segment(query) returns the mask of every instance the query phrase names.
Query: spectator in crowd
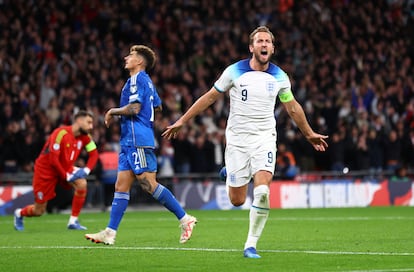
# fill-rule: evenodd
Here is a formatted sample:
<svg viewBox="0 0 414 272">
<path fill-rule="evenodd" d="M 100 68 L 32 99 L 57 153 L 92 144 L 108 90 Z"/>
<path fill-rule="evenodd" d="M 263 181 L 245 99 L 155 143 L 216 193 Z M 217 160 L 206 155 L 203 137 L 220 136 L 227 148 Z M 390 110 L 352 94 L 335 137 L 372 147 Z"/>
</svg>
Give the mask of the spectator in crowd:
<svg viewBox="0 0 414 272">
<path fill-rule="evenodd" d="M 330 147 L 328 151 L 329 153 L 329 158 L 331 165 L 331 169 L 329 170 L 336 171 L 342 171 L 345 167 L 345 142 L 343 137 L 345 137 L 336 132 L 332 134 L 330 144 L 329 142 Z"/>
<path fill-rule="evenodd" d="M 354 169 L 357 170 L 364 170 L 369 169 L 370 164 L 368 148 L 367 139 L 368 136 L 366 132 L 363 132 L 359 134 L 358 139 L 356 146 L 355 159 L 355 165 Z"/>
<path fill-rule="evenodd" d="M 191 154 L 192 144 L 188 138 L 188 129 L 184 127 L 183 131 L 176 139 L 172 139 L 171 142 L 174 149 L 174 172 L 180 174 L 186 174 L 190 173 L 191 167 Z"/>
<path fill-rule="evenodd" d="M 15 120 L 10 120 L 7 125 L 3 142 L 2 147 L 2 167 L 5 172 L 11 173 L 15 173 L 19 171 L 20 167 L 24 165 L 26 155 L 29 155 L 26 150 L 23 149 L 25 140 L 19 123 Z"/>
<path fill-rule="evenodd" d="M 382 145 L 383 147 L 383 141 L 382 137 L 378 134 L 375 128 L 371 128 L 368 133 L 367 144 L 367 149 L 369 160 L 369 164 L 368 168 L 370 173 L 372 176 L 376 176 L 380 175 L 383 169 L 383 160 L 384 162 L 383 155 L 384 157 L 383 152 Z"/>
<path fill-rule="evenodd" d="M 388 137 L 385 139 L 384 146 L 385 170 L 394 171 L 400 166 L 401 166 L 402 160 L 402 148 L 401 139 L 399 138 L 396 130 L 392 130 L 388 133 Z"/>
<path fill-rule="evenodd" d="M 401 166 L 396 167 L 394 171 L 389 179 L 388 186 L 390 204 L 393 205 L 402 203 L 401 202 L 401 198 L 410 194 L 412 190 L 412 182 L 413 178 L 408 175 L 407 165 L 399 165 Z"/>
<path fill-rule="evenodd" d="M 213 143 L 207 138 L 207 134 L 204 132 L 200 132 L 196 135 L 194 143 L 190 149 L 191 157 L 190 164 L 192 173 L 210 173 L 216 171 L 215 160 L 215 147 Z"/>
<path fill-rule="evenodd" d="M 390 179 L 391 182 L 408 182 L 412 180 L 408 177 L 407 168 L 405 165 L 400 165 L 402 166 L 399 166 L 395 169 L 393 174 Z"/>
<path fill-rule="evenodd" d="M 405 165 L 414 165 L 414 125 L 411 129 L 410 127 L 408 134 L 404 135 L 403 144 L 403 160 Z"/>
<path fill-rule="evenodd" d="M 298 174 L 299 170 L 299 169 L 296 164 L 296 160 L 293 153 L 289 150 L 287 148 L 285 144 L 284 143 L 280 143 L 278 144 L 277 153 L 276 166 L 276 170 L 282 179 L 294 179 L 294 177 Z"/>
<path fill-rule="evenodd" d="M 118 161 L 118 152 L 110 143 L 106 143 L 103 147 L 103 151 L 99 153 L 99 159 L 102 166 L 101 168 L 101 172 L 99 176 L 99 180 L 102 184 L 103 200 L 103 205 L 105 210 L 109 209 L 112 203 L 113 196 L 115 191 L 115 184 L 117 175 Z"/>
<path fill-rule="evenodd" d="M 174 167 L 173 169 L 174 161 L 173 163 L 174 157 L 174 149 L 171 144 L 169 140 L 163 139 L 161 139 L 161 143 L 159 148 L 158 163 L 158 176 L 161 177 L 173 177 L 174 175 Z"/>
</svg>

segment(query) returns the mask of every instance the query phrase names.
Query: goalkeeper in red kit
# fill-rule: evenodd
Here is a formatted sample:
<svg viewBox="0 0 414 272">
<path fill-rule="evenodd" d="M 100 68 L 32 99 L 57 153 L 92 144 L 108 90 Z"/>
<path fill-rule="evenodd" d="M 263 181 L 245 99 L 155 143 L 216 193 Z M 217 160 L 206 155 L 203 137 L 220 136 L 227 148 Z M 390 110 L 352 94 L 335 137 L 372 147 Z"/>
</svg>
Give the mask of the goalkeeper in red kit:
<svg viewBox="0 0 414 272">
<path fill-rule="evenodd" d="M 79 224 L 78 217 L 86 199 L 87 191 L 87 184 L 86 177 L 95 166 L 98 159 L 98 153 L 96 145 L 90 134 L 93 128 L 93 114 L 82 110 L 75 114 L 73 122 L 71 126 L 62 126 L 54 130 L 49 137 L 35 163 L 34 168 L 33 183 L 34 203 L 23 208 L 15 210 L 14 222 L 14 226 L 16 230 L 20 231 L 24 230 L 23 218 L 28 217 L 41 216 L 45 211 L 47 206 L 47 202 L 55 197 L 55 188 L 58 183 L 65 189 L 74 189 L 74 194 L 72 202 L 72 211 L 67 227 L 68 229 L 83 230 L 87 228 Z M 73 166 L 84 147 L 88 153 L 88 159 L 84 168 L 80 168 Z"/>
</svg>

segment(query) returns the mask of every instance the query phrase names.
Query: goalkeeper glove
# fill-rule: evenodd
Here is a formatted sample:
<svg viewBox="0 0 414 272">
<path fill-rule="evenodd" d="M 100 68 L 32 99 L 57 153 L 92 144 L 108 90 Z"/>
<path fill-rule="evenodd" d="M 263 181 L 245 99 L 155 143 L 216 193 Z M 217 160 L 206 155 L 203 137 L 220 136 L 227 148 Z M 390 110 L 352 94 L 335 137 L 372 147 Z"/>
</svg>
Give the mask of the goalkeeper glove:
<svg viewBox="0 0 414 272">
<path fill-rule="evenodd" d="M 85 167 L 83 168 L 74 169 L 76 170 L 74 172 L 70 174 L 68 172 L 67 177 L 67 181 L 70 182 L 74 182 L 75 180 L 84 178 L 89 174 L 91 170 L 87 167 Z"/>
</svg>

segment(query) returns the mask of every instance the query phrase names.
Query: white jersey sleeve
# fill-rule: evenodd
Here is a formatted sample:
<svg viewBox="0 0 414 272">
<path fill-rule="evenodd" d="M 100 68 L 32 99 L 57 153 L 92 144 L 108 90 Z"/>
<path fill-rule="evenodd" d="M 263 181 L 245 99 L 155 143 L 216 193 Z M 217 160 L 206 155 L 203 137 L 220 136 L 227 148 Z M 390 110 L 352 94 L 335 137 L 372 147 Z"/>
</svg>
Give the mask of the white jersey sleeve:
<svg viewBox="0 0 414 272">
<path fill-rule="evenodd" d="M 224 71 L 217 81 L 215 82 L 214 87 L 220 92 L 225 92 L 229 90 L 232 86 L 233 85 L 232 72 L 233 68 L 232 66 L 228 66 Z"/>
</svg>

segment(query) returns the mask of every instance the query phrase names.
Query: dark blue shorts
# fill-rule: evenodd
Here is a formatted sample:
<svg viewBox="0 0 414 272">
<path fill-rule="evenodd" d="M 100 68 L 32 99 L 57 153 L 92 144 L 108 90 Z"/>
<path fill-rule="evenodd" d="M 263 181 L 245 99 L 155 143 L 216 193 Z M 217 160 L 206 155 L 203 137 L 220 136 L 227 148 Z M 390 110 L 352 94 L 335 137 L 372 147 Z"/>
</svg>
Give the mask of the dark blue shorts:
<svg viewBox="0 0 414 272">
<path fill-rule="evenodd" d="M 156 156 L 153 149 L 149 148 L 133 147 L 121 147 L 121 151 L 119 155 L 118 171 L 125 171 L 132 170 L 135 175 L 141 174 L 145 172 L 157 172 L 157 161 Z"/>
</svg>

